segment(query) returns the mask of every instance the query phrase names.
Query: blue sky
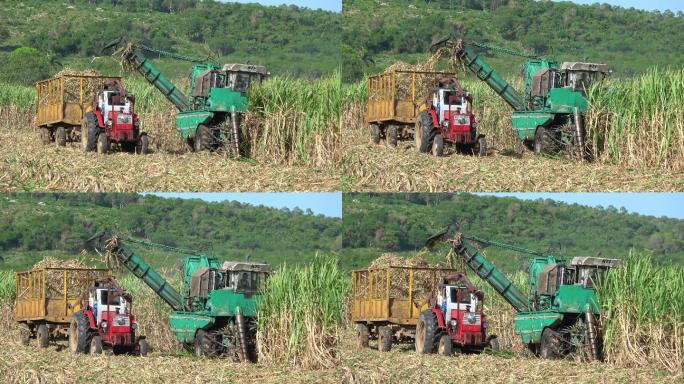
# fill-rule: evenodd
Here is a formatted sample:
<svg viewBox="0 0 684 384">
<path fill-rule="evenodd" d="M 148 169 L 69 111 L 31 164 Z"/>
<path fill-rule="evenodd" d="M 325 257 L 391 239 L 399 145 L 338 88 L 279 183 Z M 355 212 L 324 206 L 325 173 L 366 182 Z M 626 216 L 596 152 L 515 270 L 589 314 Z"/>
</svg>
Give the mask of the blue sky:
<svg viewBox="0 0 684 384">
<path fill-rule="evenodd" d="M 659 217 L 664 216 L 681 219 L 684 219 L 684 193 L 484 193 L 481 195 L 512 196 L 522 199 L 531 200 L 542 198 L 594 207 L 600 205 L 605 208 L 611 205 L 617 208 L 624 207 L 627 211 L 647 215 L 655 216 Z"/>
<path fill-rule="evenodd" d="M 676 13 L 678 11 L 684 11 L 684 1 L 680 0 L 602 0 L 598 1 L 594 0 L 572 0 L 573 2 L 581 4 L 605 3 L 626 8 L 634 7 L 638 9 L 653 10 L 658 10 L 663 11 L 668 9 Z M 557 2 L 562 0 L 553 0 Z"/>
<path fill-rule="evenodd" d="M 298 207 L 303 210 L 310 209 L 316 214 L 321 214 L 332 217 L 342 217 L 342 210 L 341 193 L 333 193 L 152 193 L 155 195 L 166 197 L 193 199 L 201 199 L 207 201 L 218 202 L 228 200 L 233 200 L 254 205 L 262 205 L 277 208 L 287 208 L 291 209 Z"/>
<path fill-rule="evenodd" d="M 288 1 L 270 0 L 220 0 L 226 2 L 251 3 L 258 3 L 269 6 L 276 5 L 289 4 L 293 4 L 301 7 L 305 7 L 313 9 L 322 9 L 330 11 L 338 12 L 342 12 L 342 0 L 292 0 Z"/>
</svg>

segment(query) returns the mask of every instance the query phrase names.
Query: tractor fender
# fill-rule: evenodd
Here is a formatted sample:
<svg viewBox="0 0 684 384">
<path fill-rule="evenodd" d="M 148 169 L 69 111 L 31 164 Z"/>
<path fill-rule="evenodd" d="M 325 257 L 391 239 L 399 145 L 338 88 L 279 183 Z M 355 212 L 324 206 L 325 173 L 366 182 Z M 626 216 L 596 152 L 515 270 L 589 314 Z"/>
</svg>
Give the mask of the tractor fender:
<svg viewBox="0 0 684 384">
<path fill-rule="evenodd" d="M 431 311 L 436 315 L 438 328 L 442 328 L 440 329 L 446 328 L 446 323 L 445 325 L 444 317 L 440 309 L 436 308 L 432 308 Z"/>
<path fill-rule="evenodd" d="M 98 123 L 99 127 L 104 128 L 105 126 L 105 124 L 102 112 L 100 110 L 96 110 L 94 113 L 97 118 Z"/>
<path fill-rule="evenodd" d="M 432 108 L 428 110 L 428 112 L 430 115 L 432 119 L 433 125 L 433 127 L 440 127 L 440 126 L 437 114 L 435 109 Z"/>
<path fill-rule="evenodd" d="M 89 323 L 89 328 L 92 329 L 97 329 L 97 327 L 94 315 L 92 311 L 93 310 L 87 309 L 89 310 L 83 310 L 83 313 L 87 316 Z"/>
</svg>

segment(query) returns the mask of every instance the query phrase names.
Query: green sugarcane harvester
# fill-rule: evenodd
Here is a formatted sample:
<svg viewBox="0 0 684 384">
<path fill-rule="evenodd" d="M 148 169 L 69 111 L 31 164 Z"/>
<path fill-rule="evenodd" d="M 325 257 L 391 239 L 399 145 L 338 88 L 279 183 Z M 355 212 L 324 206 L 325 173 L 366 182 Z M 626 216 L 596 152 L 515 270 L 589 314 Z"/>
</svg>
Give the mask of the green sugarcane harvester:
<svg viewBox="0 0 684 384">
<path fill-rule="evenodd" d="M 601 314 L 601 309 L 596 295 L 595 284 L 600 275 L 608 269 L 620 265 L 620 260 L 594 257 L 573 257 L 569 263 L 560 257 L 549 253 L 535 251 L 517 246 L 464 235 L 459 230 L 458 225 L 453 225 L 434 235 L 428 240 L 426 245 L 429 249 L 441 242 L 448 243 L 453 253 L 461 258 L 463 262 L 507 301 L 517 312 L 514 318 L 514 329 L 531 351 L 548 360 L 576 352 L 588 360 L 601 360 L 601 344 L 598 320 Z M 523 294 L 497 269 L 493 266 L 473 243 L 483 246 L 491 246 L 531 255 L 529 262 L 529 293 L 527 297 Z"/>
<path fill-rule="evenodd" d="M 97 240 L 96 248 L 111 252 L 122 264 L 145 283 L 172 308 L 169 318 L 169 324 L 177 339 L 186 349 L 191 350 L 198 356 L 227 356 L 235 361 L 256 362 L 256 334 L 257 302 L 260 298 L 261 287 L 272 271 L 268 265 L 260 263 L 227 261 L 221 263 L 218 259 L 206 256 L 197 251 L 173 247 L 141 240 L 114 236 L 110 231 L 104 231 L 93 236 L 90 240 Z M 133 243 L 186 255 L 183 260 L 183 295 L 179 292 L 129 247 L 125 243 Z"/>
<path fill-rule="evenodd" d="M 147 47 L 141 44 L 135 44 L 120 37 L 105 46 L 103 51 L 124 46 L 123 59 L 129 64 L 162 93 L 179 111 L 176 116 L 176 128 L 185 142 L 195 151 L 214 150 L 223 147 L 235 157 L 240 157 L 240 125 L 241 117 L 248 109 L 248 92 L 251 84 L 258 83 L 270 74 L 265 67 L 247 64 L 226 64 L 222 66 L 208 61 L 184 56 Z M 189 71 L 190 89 L 190 99 L 182 92 L 146 57 L 146 52 L 156 55 L 196 63 Z"/>
<path fill-rule="evenodd" d="M 565 62 L 561 64 L 554 60 L 511 50 L 473 42 L 467 42 L 452 35 L 433 44 L 430 50 L 436 52 L 443 48 L 451 49 L 452 55 L 503 99 L 513 109 L 512 118 L 512 126 L 518 139 L 537 153 L 553 153 L 564 151 L 584 159 L 590 158 L 590 151 L 587 144 L 584 117 L 588 109 L 587 93 L 594 83 L 602 81 L 610 72 L 607 65 L 603 64 L 575 62 Z M 527 58 L 522 68 L 522 75 L 526 93 L 522 96 L 498 73 L 486 62 L 478 52 L 482 50 Z"/>
</svg>

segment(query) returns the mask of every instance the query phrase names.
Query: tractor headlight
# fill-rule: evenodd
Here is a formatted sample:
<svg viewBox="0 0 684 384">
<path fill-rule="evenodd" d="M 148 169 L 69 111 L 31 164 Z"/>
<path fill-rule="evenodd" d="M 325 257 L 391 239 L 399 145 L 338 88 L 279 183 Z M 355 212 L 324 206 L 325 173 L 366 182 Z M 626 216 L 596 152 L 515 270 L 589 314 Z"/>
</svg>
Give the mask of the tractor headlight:
<svg viewBox="0 0 684 384">
<path fill-rule="evenodd" d="M 449 126 L 449 122 L 450 121 L 446 120 L 442 122 L 442 124 L 445 128 Z"/>
<path fill-rule="evenodd" d="M 104 329 L 106 329 L 108 325 L 107 322 L 108 321 L 104 321 L 101 323 L 101 327 Z"/>
<path fill-rule="evenodd" d="M 112 126 L 112 120 L 107 120 L 106 124 L 107 128 L 111 128 Z"/>
<path fill-rule="evenodd" d="M 450 325 L 452 328 L 456 328 L 458 324 L 458 321 L 455 319 L 451 319 L 450 321 Z"/>
</svg>

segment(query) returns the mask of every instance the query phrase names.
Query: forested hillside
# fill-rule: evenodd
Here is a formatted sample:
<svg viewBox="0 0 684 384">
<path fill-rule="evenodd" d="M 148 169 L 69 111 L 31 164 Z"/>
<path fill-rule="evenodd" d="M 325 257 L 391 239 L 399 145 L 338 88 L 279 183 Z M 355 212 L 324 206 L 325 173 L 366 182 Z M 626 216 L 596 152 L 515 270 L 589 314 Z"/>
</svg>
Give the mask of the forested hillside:
<svg viewBox="0 0 684 384">
<path fill-rule="evenodd" d="M 18 193 L 0 195 L 0 269 L 28 267 L 47 254 L 63 258 L 78 257 L 83 248 L 91 251 L 90 257 L 95 255 L 86 240 L 97 231 L 110 228 L 130 236 L 168 245 L 201 250 L 225 260 L 232 259 L 242 260 L 246 257 L 276 264 L 284 262 L 297 263 L 310 261 L 316 252 L 329 253 L 337 251 L 341 245 L 341 220 L 314 214 L 310 211 L 277 209 L 228 201 L 219 203 L 200 200 L 168 199 L 151 195 L 121 194 Z M 169 254 L 142 247 L 143 256 L 156 265 L 174 263 L 183 256 L 177 254 Z"/>
<path fill-rule="evenodd" d="M 3 65 L 0 80 L 26 84 L 48 76 L 62 69 L 62 64 L 77 68 L 93 68 L 110 73 L 119 69 L 115 60 L 102 56 L 101 49 L 106 43 L 122 35 L 150 47 L 200 58 L 211 56 L 220 62 L 247 62 L 266 65 L 273 73 L 315 77 L 332 72 L 339 67 L 341 14 L 292 6 L 267 7 L 256 4 L 225 3 L 209 0 L 24 0 L 20 1 L 3 1 L 0 16 L 0 61 Z M 184 76 L 191 63 L 168 60 L 161 60 L 159 65 L 173 77 Z"/>
<path fill-rule="evenodd" d="M 345 80 L 356 80 L 366 72 L 377 72 L 395 60 L 416 61 L 436 39 L 454 32 L 471 40 L 553 57 L 566 61 L 591 61 L 608 63 L 618 76 L 628 76 L 654 66 L 680 65 L 684 60 L 684 15 L 670 12 L 651 12 L 602 4 L 580 5 L 567 1 L 560 2 L 529 0 L 345 0 L 343 12 L 343 32 L 342 45 Z M 510 63 L 519 63 L 522 59 L 509 56 L 492 56 L 486 54 L 497 70 L 517 73 L 517 66 Z"/>
<path fill-rule="evenodd" d="M 501 241 L 539 250 L 549 250 L 570 256 L 594 256 L 600 253 L 604 257 L 626 258 L 631 248 L 652 252 L 655 262 L 684 264 L 684 220 L 643 216 L 613 207 L 593 208 L 547 200 L 528 201 L 506 197 L 481 196 L 468 194 L 418 194 L 344 194 L 343 233 L 345 255 L 353 266 L 363 266 L 383 252 L 398 252 L 411 254 L 422 248 L 427 238 L 442 228 L 454 222 L 461 223 L 463 233 L 488 239 Z M 487 250 L 497 266 L 511 269 L 519 267 L 526 257 L 492 248 Z M 444 257 L 436 253 L 433 257 Z"/>
</svg>

